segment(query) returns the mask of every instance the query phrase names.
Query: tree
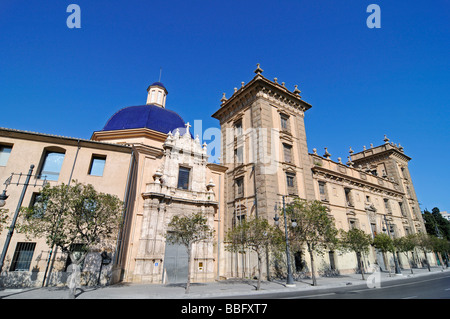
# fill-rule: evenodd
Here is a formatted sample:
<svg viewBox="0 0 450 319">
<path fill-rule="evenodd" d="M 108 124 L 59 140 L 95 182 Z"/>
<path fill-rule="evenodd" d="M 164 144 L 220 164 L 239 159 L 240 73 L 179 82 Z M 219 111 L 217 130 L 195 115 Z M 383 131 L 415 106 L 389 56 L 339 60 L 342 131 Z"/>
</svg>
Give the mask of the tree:
<svg viewBox="0 0 450 319">
<path fill-rule="evenodd" d="M 442 257 L 443 253 L 445 256 L 449 250 L 449 243 L 445 238 L 441 238 L 434 236 L 430 236 L 430 240 L 432 249 L 437 255 L 441 264 L 441 265 L 444 270 L 444 262 Z"/>
<path fill-rule="evenodd" d="M 348 231 L 340 230 L 340 240 L 342 249 L 355 252 L 359 258 L 356 258 L 359 260 L 358 267 L 361 272 L 362 278 L 364 281 L 364 272 L 362 262 L 362 256 L 370 251 L 369 250 L 372 240 L 371 236 L 367 234 L 363 231 L 355 228 Z"/>
<path fill-rule="evenodd" d="M 199 242 L 211 240 L 215 231 L 208 225 L 207 218 L 200 212 L 198 212 L 189 216 L 180 216 L 178 215 L 174 216 L 168 225 L 168 231 L 166 234 L 166 240 L 171 243 L 176 243 L 184 245 L 186 247 L 188 255 L 188 275 L 185 293 L 189 293 L 190 288 L 191 272 L 192 249 L 193 245 Z"/>
<path fill-rule="evenodd" d="M 394 249 L 393 242 L 391 238 L 388 234 L 383 233 L 379 233 L 374 237 L 373 244 L 375 248 L 380 250 L 382 252 L 385 265 L 389 272 L 390 275 L 391 273 L 390 264 L 387 258 L 386 253 L 388 252 L 392 252 Z"/>
<path fill-rule="evenodd" d="M 428 234 L 424 233 L 416 233 L 418 234 L 415 234 L 416 247 L 421 248 L 424 254 L 425 258 L 425 260 L 428 270 L 431 271 L 430 266 L 427 255 L 427 252 L 432 251 L 432 243 Z"/>
<path fill-rule="evenodd" d="M 440 208 L 434 207 L 431 213 L 425 209 L 422 216 L 425 223 L 426 230 L 429 235 L 446 238 L 448 240 L 450 240 L 450 221 L 446 220 L 440 213 Z"/>
<path fill-rule="evenodd" d="M 407 258 L 410 268 L 411 274 L 413 274 L 413 269 L 410 257 L 409 256 L 409 252 L 413 251 L 416 246 L 416 242 L 414 233 L 403 237 L 393 239 L 393 244 L 398 251 L 404 253 Z"/>
<path fill-rule="evenodd" d="M 295 221 L 296 225 L 294 228 L 291 223 L 290 230 L 292 234 L 293 241 L 306 244 L 308 252 L 310 256 L 312 277 L 312 285 L 316 287 L 317 283 L 315 274 L 314 253 L 323 254 L 323 250 L 331 245 L 334 246 L 337 241 L 337 233 L 338 233 L 333 220 L 328 214 L 325 206 L 323 206 L 321 202 L 316 200 L 312 201 L 307 201 L 302 199 L 296 198 L 293 202 L 287 205 L 286 212 L 290 219 L 291 220 Z"/>
<path fill-rule="evenodd" d="M 233 252 L 239 252 L 246 249 L 252 250 L 257 254 L 258 264 L 258 278 L 256 290 L 260 290 L 262 274 L 262 260 L 264 255 L 266 255 L 266 248 L 270 246 L 275 242 L 279 242 L 275 239 L 280 237 L 276 235 L 276 229 L 268 223 L 267 219 L 258 218 L 254 218 L 249 220 L 243 220 L 233 228 L 228 230 L 226 237 L 226 250 Z"/>
<path fill-rule="evenodd" d="M 73 186 L 63 184 L 56 186 L 45 185 L 40 193 L 34 206 L 29 208 L 22 208 L 23 214 L 19 223 L 18 228 L 29 236 L 44 237 L 49 247 L 55 246 L 60 248 L 62 252 L 67 253 L 72 264 L 72 274 L 69 283 L 69 297 L 75 298 L 76 288 L 80 286 L 80 266 L 89 250 L 101 248 L 112 249 L 121 224 L 122 202 L 117 196 L 98 192 L 90 184 L 84 185 L 75 181 Z"/>
</svg>

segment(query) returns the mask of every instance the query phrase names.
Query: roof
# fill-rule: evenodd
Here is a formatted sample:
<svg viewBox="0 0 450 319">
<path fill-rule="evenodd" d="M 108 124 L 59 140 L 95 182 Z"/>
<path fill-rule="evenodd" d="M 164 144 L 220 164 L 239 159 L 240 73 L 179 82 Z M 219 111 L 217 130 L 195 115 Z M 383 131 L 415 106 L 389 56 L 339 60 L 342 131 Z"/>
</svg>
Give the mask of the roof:
<svg viewBox="0 0 450 319">
<path fill-rule="evenodd" d="M 184 134 L 186 128 L 184 120 L 176 112 L 154 105 L 141 105 L 139 106 L 132 106 L 123 108 L 114 114 L 107 122 L 102 131 L 120 130 L 127 129 L 146 128 L 166 134 L 170 132 L 174 132 L 178 127 L 180 134 Z"/>
<path fill-rule="evenodd" d="M 160 82 L 154 82 L 154 83 L 150 85 L 147 89 L 147 91 L 151 88 L 149 87 L 156 86 L 163 88 L 165 91 L 167 95 L 168 93 L 168 92 L 165 86 Z"/>
<path fill-rule="evenodd" d="M 111 149 L 117 151 L 127 152 L 130 153 L 132 149 L 130 146 L 113 143 L 102 141 L 96 141 L 79 138 L 63 136 L 51 134 L 42 133 L 6 128 L 0 127 L 0 137 L 19 138 L 31 140 L 41 141 L 45 141 L 50 143 L 70 145 L 96 148 L 103 149 Z"/>
</svg>

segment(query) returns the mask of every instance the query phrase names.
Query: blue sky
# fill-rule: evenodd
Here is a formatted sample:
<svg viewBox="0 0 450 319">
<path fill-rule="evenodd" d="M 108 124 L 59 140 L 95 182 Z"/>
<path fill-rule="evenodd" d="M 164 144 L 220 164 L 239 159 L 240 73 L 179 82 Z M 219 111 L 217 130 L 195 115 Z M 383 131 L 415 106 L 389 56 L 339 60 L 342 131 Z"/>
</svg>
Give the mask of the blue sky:
<svg viewBox="0 0 450 319">
<path fill-rule="evenodd" d="M 305 119 L 309 151 L 316 147 L 320 155 L 326 146 L 334 159 L 347 157 L 350 145 L 357 152 L 364 146 L 381 144 L 385 133 L 394 143 L 400 143 L 411 158 L 410 169 L 421 208 L 450 210 L 450 198 L 448 189 L 450 149 L 449 145 L 450 55 L 450 4 L 447 0 L 421 1 L 350 0 L 290 1 L 177 1 L 107 0 L 36 1 L 2 0 L 0 4 L 0 126 L 10 128 L 89 139 L 93 131 L 101 130 L 111 115 L 126 106 L 146 104 L 146 87 L 157 80 L 162 66 L 162 80 L 169 92 L 166 106 L 180 114 L 185 121 L 203 120 L 203 129 L 220 126 L 211 116 L 219 107 L 223 91 L 230 97 L 234 88 L 252 79 L 256 63 L 260 63 L 266 77 L 272 80 L 275 76 L 291 90 L 298 83 L 303 99 L 314 106 L 307 111 Z M 81 7 L 81 29 L 70 29 L 66 26 L 67 6 L 73 2 Z M 381 29 L 370 29 L 366 26 L 367 6 L 373 2 L 381 7 Z"/>
</svg>

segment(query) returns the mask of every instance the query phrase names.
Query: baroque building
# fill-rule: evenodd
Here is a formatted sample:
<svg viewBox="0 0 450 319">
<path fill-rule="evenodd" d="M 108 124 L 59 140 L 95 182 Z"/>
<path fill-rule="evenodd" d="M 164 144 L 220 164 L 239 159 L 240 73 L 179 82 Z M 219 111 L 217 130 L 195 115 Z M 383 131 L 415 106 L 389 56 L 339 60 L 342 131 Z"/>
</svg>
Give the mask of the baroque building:
<svg viewBox="0 0 450 319">
<path fill-rule="evenodd" d="M 175 112 L 166 107 L 168 91 L 161 82 L 155 82 L 147 88 L 147 104 L 125 107 L 114 113 L 101 130 L 93 132 L 91 139 L 86 140 L 0 128 L 0 182 L 4 182 L 9 196 L 4 207 L 12 214 L 19 207 L 32 205 L 45 181 L 55 185 L 76 180 L 94 185 L 97 190 L 117 195 L 124 203 L 123 231 L 118 235 L 115 249 L 107 252 L 112 262 L 103 266 L 102 251 L 92 251 L 86 259 L 83 270 L 85 284 L 92 284 L 92 278 L 103 283 L 114 283 L 119 281 L 145 283 L 184 283 L 190 266 L 193 282 L 204 282 L 233 277 L 253 277 L 256 273 L 256 262 L 251 252 L 231 253 L 225 250 L 224 236 L 227 230 L 246 218 L 257 216 L 272 223 L 284 199 L 288 202 L 295 197 L 311 200 L 320 200 L 334 219 L 337 227 L 346 230 L 356 227 L 373 236 L 388 229 L 396 236 L 426 231 L 408 168 L 409 157 L 404 153 L 403 147 L 390 143 L 386 137 L 383 144 L 356 152 L 351 151 L 345 165 L 340 158 L 333 162 L 326 148 L 323 156 L 318 155 L 317 150 L 308 151 L 304 118 L 311 105 L 303 100 L 296 85 L 292 92 L 276 79 L 270 81 L 262 75 L 263 71 L 258 64 L 254 78 L 246 84 L 242 82 L 230 98 L 222 97 L 220 107 L 212 116 L 221 122 L 221 164 L 208 162 L 207 145 L 191 135 L 190 126 Z M 44 283 L 51 285 L 64 284 L 68 274 L 67 256 L 46 245 L 44 239 L 30 238 L 15 232 L 7 246 L 8 230 L 2 229 L 0 244 L 7 248 L 0 278 L 3 286 L 38 286 Z M 188 266 L 186 249 L 182 246 L 167 243 L 165 238 L 171 218 L 176 215 L 188 215 L 199 211 L 204 213 L 215 234 L 211 241 L 197 244 L 193 249 L 193 262 Z M 356 271 L 356 256 L 349 254 L 340 255 L 332 251 L 317 259 L 319 273 L 330 270 L 342 273 Z M 307 273 L 311 268 L 301 250 L 294 253 L 295 271 Z M 383 259 L 374 248 L 364 264 L 368 267 L 376 263 L 386 270 Z M 34 165 L 31 180 L 20 203 L 20 192 L 24 184 L 23 173 L 29 170 L 30 164 Z M 271 275 L 269 256 L 264 276 Z M 408 263 L 400 258 L 402 266 L 408 268 Z M 422 257 L 416 254 L 415 259 L 418 263 Z"/>
<path fill-rule="evenodd" d="M 257 215 L 272 222 L 284 199 L 288 202 L 294 197 L 321 201 L 335 221 L 337 228 L 346 230 L 357 227 L 374 236 L 388 227 L 394 236 L 399 237 L 412 233 L 426 232 L 408 169 L 409 157 L 404 154 L 403 148 L 392 143 L 385 137 L 384 144 L 356 153 L 351 149 L 348 162 L 344 164 L 341 158 L 333 162 L 326 148 L 323 156 L 319 156 L 315 148 L 311 154 L 308 150 L 304 117 L 312 106 L 301 98 L 297 84 L 292 92 L 275 78 L 272 82 L 262 75 L 263 71 L 258 64 L 255 77 L 247 85 L 243 82 L 230 98 L 223 97 L 221 107 L 212 116 L 220 121 L 222 133 L 222 155 L 228 168 L 225 178 L 226 218 L 225 229 L 230 228 L 244 218 Z M 320 272 L 354 272 L 357 264 L 356 257 L 351 254 L 339 255 L 331 251 L 325 257 L 317 256 Z M 229 254 L 227 260 L 227 276 L 237 276 L 256 273 L 254 260 L 250 253 L 243 254 Z M 311 267 L 302 250 L 294 253 L 296 271 L 307 273 Z M 373 250 L 365 264 L 367 268 L 377 264 L 386 270 L 381 254 Z M 403 267 L 410 267 L 406 259 L 400 258 Z M 415 255 L 418 264 L 421 258 Z"/>
</svg>

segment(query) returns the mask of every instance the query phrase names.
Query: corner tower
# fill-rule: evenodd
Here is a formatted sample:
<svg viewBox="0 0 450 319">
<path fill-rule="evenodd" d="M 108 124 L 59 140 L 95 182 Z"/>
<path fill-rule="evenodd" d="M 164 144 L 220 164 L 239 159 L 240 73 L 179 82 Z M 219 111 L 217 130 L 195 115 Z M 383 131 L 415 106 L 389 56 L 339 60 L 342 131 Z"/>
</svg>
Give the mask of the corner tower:
<svg viewBox="0 0 450 319">
<path fill-rule="evenodd" d="M 350 152 L 350 157 L 356 167 L 358 167 L 376 176 L 381 176 L 387 178 L 393 182 L 396 190 L 404 194 L 402 200 L 398 202 L 402 216 L 405 217 L 404 226 L 415 232 L 426 232 L 424 223 L 421 214 L 419 203 L 414 188 L 409 170 L 408 163 L 412 158 L 405 154 L 404 149 L 400 144 L 396 144 L 390 141 L 385 134 L 384 139 L 384 144 L 366 149 L 365 146 L 363 151 L 353 154 L 353 151 Z"/>
<path fill-rule="evenodd" d="M 288 90 L 284 82 L 280 84 L 276 77 L 272 82 L 262 75 L 263 71 L 258 63 L 255 77 L 248 83 L 241 82 L 241 88 L 235 88 L 232 96 L 227 99 L 224 92 L 221 107 L 212 116 L 220 121 L 222 136 L 221 145 L 222 155 L 222 164 L 227 166 L 225 195 L 227 206 L 227 218 L 225 228 L 229 228 L 243 218 L 247 216 L 260 216 L 271 221 L 280 205 L 283 195 L 296 195 L 302 198 L 309 199 L 315 199 L 310 161 L 308 155 L 304 118 L 304 112 L 312 106 L 301 99 L 300 91 L 295 84 L 293 91 Z"/>
</svg>

